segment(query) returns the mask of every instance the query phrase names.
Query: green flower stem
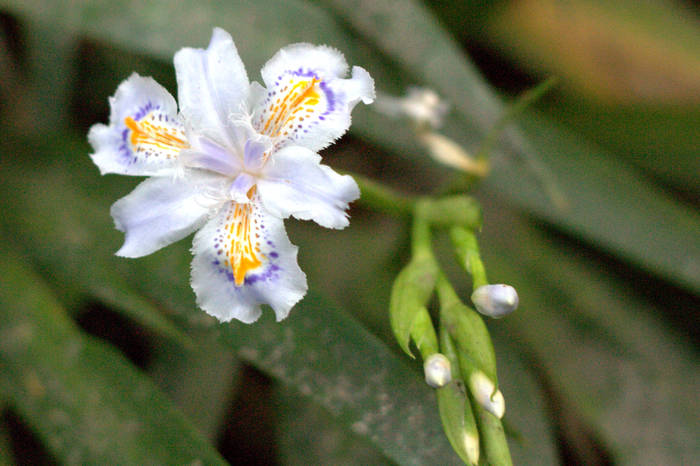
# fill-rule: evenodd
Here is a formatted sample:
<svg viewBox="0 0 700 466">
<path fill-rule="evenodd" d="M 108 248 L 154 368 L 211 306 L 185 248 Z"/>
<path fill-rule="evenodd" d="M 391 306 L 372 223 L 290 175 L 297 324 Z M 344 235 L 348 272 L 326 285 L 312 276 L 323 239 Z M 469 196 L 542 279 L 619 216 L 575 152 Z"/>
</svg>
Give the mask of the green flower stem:
<svg viewBox="0 0 700 466">
<path fill-rule="evenodd" d="M 489 158 L 491 153 L 496 146 L 507 127 L 535 102 L 548 92 L 559 80 L 555 77 L 550 77 L 541 83 L 519 95 L 513 103 L 506 109 L 498 120 L 487 133 L 475 153 L 474 158 L 477 163 L 485 161 Z M 555 206 L 562 210 L 568 208 L 568 202 L 558 185 L 551 172 L 540 160 L 530 155 L 530 151 L 526 151 L 523 163 L 534 175 Z M 473 174 L 458 173 L 436 192 L 443 194 L 464 192 L 468 191 L 479 178 Z"/>
<path fill-rule="evenodd" d="M 440 186 L 435 191 L 435 195 L 443 195 L 456 194 L 470 192 L 473 188 L 480 180 L 482 178 L 470 173 L 457 172 Z"/>
<path fill-rule="evenodd" d="M 357 202 L 365 207 L 399 217 L 410 217 L 413 212 L 415 202 L 414 198 L 408 195 L 400 193 L 376 181 L 361 175 L 351 174 L 360 188 L 361 196 Z"/>
<path fill-rule="evenodd" d="M 480 205 L 474 198 L 464 195 L 454 195 L 436 199 L 428 198 L 426 201 L 426 208 L 423 213 L 430 224 L 436 227 L 445 227 L 460 226 L 467 229 L 476 230 L 480 228 L 482 221 L 482 217 Z"/>
<path fill-rule="evenodd" d="M 437 227 L 447 227 L 458 225 L 471 229 L 478 229 L 481 224 L 481 211 L 480 206 L 476 200 L 464 195 L 457 195 L 440 198 L 417 197 L 399 192 L 379 182 L 361 175 L 345 172 L 354 178 L 361 190 L 361 197 L 357 202 L 365 207 L 399 217 L 410 217 L 416 213 L 416 206 L 423 203 L 420 213 L 423 219 L 430 224 Z"/>
<path fill-rule="evenodd" d="M 466 464 L 478 464 L 479 456 L 479 434 L 475 418 L 469 401 L 463 388 L 465 384 L 461 379 L 460 370 L 456 347 L 445 326 L 441 324 L 440 329 L 440 349 L 449 361 L 452 369 L 453 381 L 448 385 L 437 390 L 438 406 L 444 430 L 453 448 Z"/>
<path fill-rule="evenodd" d="M 478 313 L 463 303 L 459 298 L 444 274 L 439 274 L 436 283 L 436 288 L 440 304 L 440 315 L 442 324 L 446 328 L 457 345 L 458 355 L 468 359 L 470 366 L 482 371 L 493 383 L 496 388 L 498 386 L 497 377 L 495 352 L 487 328 Z M 465 373 L 465 380 L 469 380 Z M 466 367 L 462 367 L 463 373 Z"/>
<path fill-rule="evenodd" d="M 423 306 L 415 316 L 411 330 L 411 336 L 416 346 L 419 350 L 424 361 L 428 359 L 432 355 L 438 352 L 438 342 L 437 335 L 428 312 L 428 310 Z"/>
<path fill-rule="evenodd" d="M 481 286 L 486 285 L 489 283 L 487 278 L 485 268 L 481 259 L 476 235 L 473 231 L 463 228 L 455 227 L 450 230 L 450 235 L 459 263 L 472 276 L 473 288 L 474 290 Z"/>
<path fill-rule="evenodd" d="M 550 77 L 536 86 L 521 93 L 516 99 L 504 112 L 498 120 L 487 133 L 475 154 L 476 160 L 487 159 L 498 141 L 505 128 L 524 112 L 530 106 L 550 90 L 559 80 L 555 77 Z"/>
<path fill-rule="evenodd" d="M 477 420 L 478 429 L 480 437 L 481 454 L 485 464 L 496 466 L 507 466 L 512 465 L 508 444 L 506 439 L 501 420 L 488 411 L 477 402 L 469 387 L 467 392 L 472 410 Z M 473 373 L 478 370 L 467 355 L 458 352 L 458 359 L 462 377 L 467 387 L 471 386 L 471 378 Z"/>
<path fill-rule="evenodd" d="M 429 218 L 433 201 L 425 198 L 420 198 L 416 203 L 413 210 L 413 220 L 411 236 L 412 255 L 414 259 L 429 257 L 433 256 L 431 237 L 430 224 Z"/>
<path fill-rule="evenodd" d="M 501 420 L 487 411 L 476 402 L 472 396 L 469 396 L 472 408 L 476 416 L 480 435 L 482 456 L 485 464 L 496 466 L 512 466 L 512 461 L 507 441 Z"/>
<path fill-rule="evenodd" d="M 456 305 L 463 304 L 445 275 L 442 273 L 437 277 L 436 288 L 440 303 L 441 318 L 449 318 L 450 310 Z M 452 324 L 448 320 L 447 324 Z"/>
</svg>

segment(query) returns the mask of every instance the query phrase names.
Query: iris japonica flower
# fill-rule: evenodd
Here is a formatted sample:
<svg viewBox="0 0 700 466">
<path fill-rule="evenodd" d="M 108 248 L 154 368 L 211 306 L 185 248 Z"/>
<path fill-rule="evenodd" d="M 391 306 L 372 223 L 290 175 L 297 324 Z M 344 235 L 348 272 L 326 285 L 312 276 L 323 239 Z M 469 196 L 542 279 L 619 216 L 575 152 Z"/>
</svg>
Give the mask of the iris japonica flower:
<svg viewBox="0 0 700 466">
<path fill-rule="evenodd" d="M 175 99 L 153 79 L 134 74 L 121 84 L 110 101 L 110 125 L 95 124 L 87 136 L 95 152 L 90 156 L 101 172 L 150 177 L 110 209 L 117 228 L 125 233 L 125 242 L 116 254 L 125 257 L 143 257 L 198 230 L 193 240 L 191 282 L 201 309 L 223 321 L 236 319 L 250 324 L 260 316 L 262 303 L 271 306 L 279 322 L 307 291 L 306 276 L 297 264 L 297 247 L 290 243 L 282 220 L 288 217 L 314 221 L 323 227 L 340 229 L 348 225 L 347 205 L 359 197 L 359 190 L 352 177 L 340 175 L 322 163 L 318 152 L 346 132 L 351 122 L 350 113 L 360 100 L 369 105 L 374 99 L 374 82 L 365 69 L 353 66 L 350 78 L 346 78 L 347 64 L 341 53 L 331 48 L 301 43 L 282 48 L 261 70 L 263 85 L 250 81 L 230 34 L 216 27 L 207 49 L 183 48 L 174 57 L 178 89 L 179 113 Z"/>
</svg>

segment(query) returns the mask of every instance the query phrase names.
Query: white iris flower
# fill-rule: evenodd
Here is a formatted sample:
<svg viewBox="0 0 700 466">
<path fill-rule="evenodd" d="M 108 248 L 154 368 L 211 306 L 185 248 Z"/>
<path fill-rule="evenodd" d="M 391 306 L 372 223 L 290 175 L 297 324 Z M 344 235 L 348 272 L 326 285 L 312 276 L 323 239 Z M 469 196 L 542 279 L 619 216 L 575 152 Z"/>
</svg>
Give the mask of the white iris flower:
<svg viewBox="0 0 700 466">
<path fill-rule="evenodd" d="M 282 219 L 289 217 L 314 221 L 327 228 L 343 228 L 348 225 L 347 205 L 359 197 L 359 190 L 352 177 L 340 175 L 321 162 L 318 152 L 348 131 L 352 109 L 360 100 L 369 105 L 374 99 L 374 82 L 365 69 L 353 66 L 351 78 L 344 79 L 348 67 L 342 54 L 332 48 L 298 43 L 281 49 L 261 70 L 264 86 L 250 82 L 230 34 L 216 27 L 207 50 L 185 48 L 174 54 L 180 112 L 174 98 L 153 79 L 134 74 L 121 84 L 111 101 L 110 125 L 95 124 L 87 137 L 96 152 L 90 156 L 102 172 L 151 177 L 112 206 L 111 213 L 118 229 L 125 232 L 125 243 L 116 254 L 126 257 L 143 257 L 198 230 L 194 238 L 191 282 L 201 309 L 223 321 L 237 319 L 250 324 L 261 315 L 261 303 L 270 305 L 280 321 L 307 291 L 306 276 L 297 264 L 297 247 L 289 242 Z"/>
</svg>

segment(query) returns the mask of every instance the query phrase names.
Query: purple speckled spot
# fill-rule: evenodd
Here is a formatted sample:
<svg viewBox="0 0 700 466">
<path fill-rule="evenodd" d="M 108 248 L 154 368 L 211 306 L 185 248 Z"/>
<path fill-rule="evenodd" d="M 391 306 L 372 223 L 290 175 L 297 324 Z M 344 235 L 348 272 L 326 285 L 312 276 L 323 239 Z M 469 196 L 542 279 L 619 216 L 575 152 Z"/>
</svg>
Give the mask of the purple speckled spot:
<svg viewBox="0 0 700 466">
<path fill-rule="evenodd" d="M 251 285 L 255 283 L 261 279 L 261 276 L 252 274 L 250 274 L 246 276 L 244 280 L 244 284 L 247 286 Z"/>
<path fill-rule="evenodd" d="M 321 81 L 320 86 L 326 96 L 327 102 L 327 109 L 326 114 L 335 110 L 336 98 L 334 94 L 324 81 Z"/>
<path fill-rule="evenodd" d="M 156 110 L 160 108 L 159 106 L 153 104 L 152 102 L 148 101 L 145 106 L 141 107 L 138 112 L 133 116 L 134 120 L 138 121 L 144 117 L 146 115 L 152 110 Z"/>
<path fill-rule="evenodd" d="M 274 252 L 270 252 L 270 254 L 269 254 L 271 258 L 277 258 L 279 257 L 278 253 L 277 253 L 273 251 Z"/>
<path fill-rule="evenodd" d="M 270 264 L 267 270 L 266 270 L 261 274 L 251 274 L 247 276 L 244 281 L 245 285 L 251 285 L 259 281 L 270 281 L 279 277 L 278 272 L 282 269 L 275 264 Z"/>
</svg>

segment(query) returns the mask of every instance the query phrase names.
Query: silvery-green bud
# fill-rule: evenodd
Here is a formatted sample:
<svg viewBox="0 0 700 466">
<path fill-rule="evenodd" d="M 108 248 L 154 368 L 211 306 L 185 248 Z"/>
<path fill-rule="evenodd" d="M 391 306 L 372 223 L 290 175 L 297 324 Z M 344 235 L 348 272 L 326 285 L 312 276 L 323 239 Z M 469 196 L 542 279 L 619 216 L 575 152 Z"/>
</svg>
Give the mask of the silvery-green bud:
<svg viewBox="0 0 700 466">
<path fill-rule="evenodd" d="M 426 383 L 433 388 L 440 388 L 445 386 L 452 380 L 451 367 L 450 361 L 443 354 L 435 353 L 426 359 L 424 363 L 424 371 Z"/>
<path fill-rule="evenodd" d="M 503 284 L 493 284 L 491 285 L 484 285 L 477 288 L 472 294 L 471 299 L 479 313 L 495 318 L 501 318 L 517 309 L 519 302 L 517 291 L 511 286 Z"/>
<path fill-rule="evenodd" d="M 500 390 L 495 389 L 494 383 L 482 372 L 477 370 L 473 372 L 469 380 L 470 390 L 473 395 L 475 400 L 486 410 L 498 418 L 502 418 L 505 412 L 505 400 Z"/>
</svg>

